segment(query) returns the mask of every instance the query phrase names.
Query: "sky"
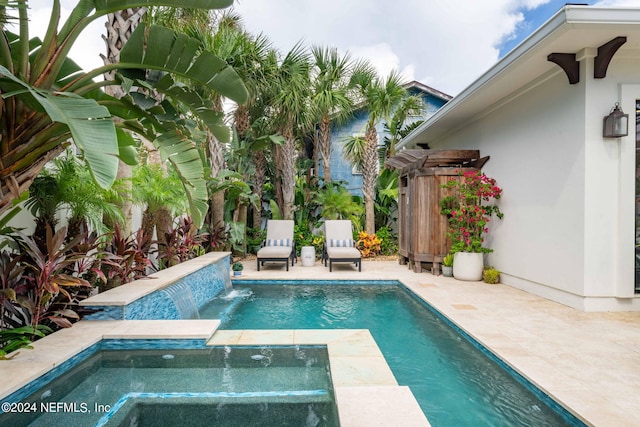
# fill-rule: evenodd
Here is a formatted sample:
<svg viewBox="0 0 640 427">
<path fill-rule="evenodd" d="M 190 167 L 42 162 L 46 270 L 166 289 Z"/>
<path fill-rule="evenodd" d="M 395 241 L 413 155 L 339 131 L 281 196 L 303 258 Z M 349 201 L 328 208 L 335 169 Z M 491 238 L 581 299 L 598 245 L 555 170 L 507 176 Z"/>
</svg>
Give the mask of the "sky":
<svg viewBox="0 0 640 427">
<path fill-rule="evenodd" d="M 347 0 L 235 0 L 234 9 L 242 18 L 246 29 L 253 34 L 263 33 L 270 39 L 274 47 L 285 55 L 300 40 L 306 46 L 317 45 L 335 47 L 342 53 L 357 59 L 368 59 L 383 76 L 395 69 L 399 70 L 407 81 L 416 80 L 454 97 L 563 7 L 567 0 Z M 106 52 L 101 36 L 104 32 L 104 20 L 100 19 L 84 32 L 72 50 L 71 57 L 85 69 L 91 69 L 103 64 L 98 54 Z M 50 16 L 51 0 L 29 0 L 32 35 L 43 35 Z M 603 6 L 625 6 L 640 7 L 640 0 L 593 0 L 574 3 Z M 66 16 L 78 0 L 61 0 L 64 15 Z"/>
</svg>

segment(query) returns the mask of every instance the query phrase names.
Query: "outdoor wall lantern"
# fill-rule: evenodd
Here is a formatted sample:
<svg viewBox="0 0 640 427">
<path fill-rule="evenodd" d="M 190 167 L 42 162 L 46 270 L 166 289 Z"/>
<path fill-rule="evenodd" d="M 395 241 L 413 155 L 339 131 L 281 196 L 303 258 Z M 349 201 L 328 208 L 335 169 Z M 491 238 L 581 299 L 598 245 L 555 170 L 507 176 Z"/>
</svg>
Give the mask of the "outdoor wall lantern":
<svg viewBox="0 0 640 427">
<path fill-rule="evenodd" d="M 617 101 L 608 116 L 604 117 L 603 126 L 603 138 L 616 138 L 626 136 L 628 135 L 628 121 L 629 115 L 624 113 Z"/>
</svg>

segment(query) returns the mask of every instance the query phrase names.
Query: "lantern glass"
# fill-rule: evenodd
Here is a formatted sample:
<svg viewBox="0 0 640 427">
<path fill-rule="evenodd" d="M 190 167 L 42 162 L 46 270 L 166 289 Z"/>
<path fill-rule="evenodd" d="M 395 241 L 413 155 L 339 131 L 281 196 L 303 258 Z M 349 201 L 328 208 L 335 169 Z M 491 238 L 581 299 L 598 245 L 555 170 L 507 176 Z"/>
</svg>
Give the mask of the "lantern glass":
<svg viewBox="0 0 640 427">
<path fill-rule="evenodd" d="M 604 117 L 603 128 L 603 137 L 608 138 L 616 138 L 626 136 L 628 135 L 628 114 L 624 114 L 624 113 L 617 102 L 608 116 Z"/>
</svg>

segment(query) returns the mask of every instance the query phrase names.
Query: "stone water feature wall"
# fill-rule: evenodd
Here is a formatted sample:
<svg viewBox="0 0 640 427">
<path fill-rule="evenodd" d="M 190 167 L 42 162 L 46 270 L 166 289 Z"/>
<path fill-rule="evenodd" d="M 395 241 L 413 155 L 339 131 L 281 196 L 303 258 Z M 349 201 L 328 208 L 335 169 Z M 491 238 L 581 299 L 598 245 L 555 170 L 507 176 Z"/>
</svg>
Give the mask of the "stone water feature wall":
<svg viewBox="0 0 640 427">
<path fill-rule="evenodd" d="M 97 295 L 81 302 L 84 308 L 98 311 L 92 314 L 85 316 L 85 320 L 146 320 L 179 319 L 185 318 L 183 306 L 186 302 L 175 299 L 181 297 L 192 299 L 196 308 L 201 307 L 225 289 L 230 284 L 230 255 L 226 253 L 210 253 L 201 257 L 161 271 L 152 275 L 150 279 L 141 279 Z"/>
</svg>

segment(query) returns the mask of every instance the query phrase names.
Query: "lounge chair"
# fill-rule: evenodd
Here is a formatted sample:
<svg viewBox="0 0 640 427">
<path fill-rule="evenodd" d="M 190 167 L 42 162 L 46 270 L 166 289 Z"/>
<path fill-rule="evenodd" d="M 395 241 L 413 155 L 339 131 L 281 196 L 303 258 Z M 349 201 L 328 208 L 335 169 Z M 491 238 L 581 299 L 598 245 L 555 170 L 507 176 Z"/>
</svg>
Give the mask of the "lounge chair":
<svg viewBox="0 0 640 427">
<path fill-rule="evenodd" d="M 266 239 L 263 243 L 263 247 L 260 248 L 257 253 L 257 270 L 260 271 L 260 267 L 267 261 L 280 262 L 285 262 L 286 270 L 289 271 L 289 259 L 293 267 L 296 256 L 294 237 L 294 220 L 268 220 L 267 225 L 267 230 Z"/>
<path fill-rule="evenodd" d="M 326 220 L 324 225 L 325 229 L 325 239 L 323 255 L 325 266 L 329 263 L 330 273 L 332 270 L 332 264 L 335 262 L 354 262 L 358 267 L 358 271 L 361 271 L 362 263 L 362 257 L 360 251 L 355 247 L 355 243 L 353 239 L 352 224 L 350 220 Z"/>
</svg>

